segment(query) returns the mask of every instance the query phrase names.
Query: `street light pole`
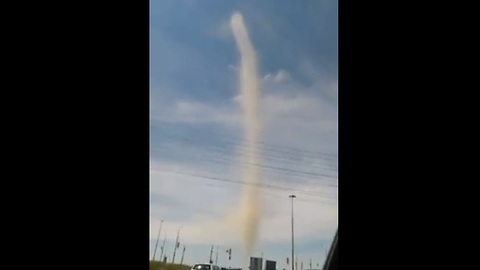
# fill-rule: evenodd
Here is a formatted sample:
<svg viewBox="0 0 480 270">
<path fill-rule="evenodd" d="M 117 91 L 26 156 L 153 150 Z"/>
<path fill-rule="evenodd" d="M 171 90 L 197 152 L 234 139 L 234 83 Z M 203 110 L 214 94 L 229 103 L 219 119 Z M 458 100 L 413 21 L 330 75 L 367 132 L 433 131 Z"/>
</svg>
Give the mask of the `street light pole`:
<svg viewBox="0 0 480 270">
<path fill-rule="evenodd" d="M 163 258 L 164 251 L 165 249 L 166 239 L 166 235 L 165 233 L 165 237 L 161 248 L 160 261 L 161 261 L 165 260 Z"/>
<path fill-rule="evenodd" d="M 294 267 L 294 231 L 294 213 L 293 202 L 296 197 L 295 195 L 290 195 L 289 198 L 291 198 L 291 221 L 292 245 L 291 249 L 292 254 L 291 261 L 291 270 L 295 270 Z"/>
<path fill-rule="evenodd" d="M 174 263 L 175 259 L 176 251 L 178 247 L 179 249 L 179 238 L 180 228 L 179 226 L 177 233 L 174 249 L 172 261 L 172 265 Z"/>
<path fill-rule="evenodd" d="M 162 219 L 161 221 L 157 237 L 155 246 L 152 260 L 153 262 L 155 259 L 155 257 L 158 245 L 160 235 L 162 227 L 162 225 L 164 221 Z"/>
</svg>

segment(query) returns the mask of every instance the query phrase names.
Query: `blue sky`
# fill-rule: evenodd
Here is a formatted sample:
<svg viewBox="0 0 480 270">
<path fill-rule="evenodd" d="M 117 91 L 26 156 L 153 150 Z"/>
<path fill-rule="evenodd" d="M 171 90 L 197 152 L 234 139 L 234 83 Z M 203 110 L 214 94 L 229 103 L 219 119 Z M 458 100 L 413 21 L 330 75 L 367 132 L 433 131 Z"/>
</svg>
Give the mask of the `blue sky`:
<svg viewBox="0 0 480 270">
<path fill-rule="evenodd" d="M 337 226 L 337 98 L 338 63 L 337 1 L 325 0 L 304 0 L 300 1 L 280 0 L 248 1 L 180 0 L 150 0 L 150 117 L 151 257 L 160 221 L 164 220 L 161 239 L 167 237 L 166 254 L 171 261 L 176 231 L 181 226 L 180 243 L 187 246 L 184 261 L 191 264 L 208 260 L 211 244 L 220 246 L 219 265 L 236 267 L 240 265 L 241 242 L 235 235 L 220 228 L 221 219 L 237 204 L 243 186 L 238 167 L 242 164 L 242 112 L 238 103 L 238 73 L 239 57 L 229 24 L 232 13 L 238 10 L 243 16 L 258 57 L 260 78 L 262 87 L 262 114 L 265 124 L 261 147 L 263 158 L 264 183 L 270 188 L 262 188 L 264 211 L 260 234 L 254 256 L 259 256 L 263 252 L 265 258 L 277 260 L 278 269 L 285 268 L 285 261 L 290 253 L 290 202 L 287 195 L 295 192 L 296 244 L 297 255 L 307 268 L 309 258 L 322 265 L 325 255 L 324 249 L 330 242 Z M 225 251 L 228 247 L 233 249 L 232 261 L 228 261 Z M 181 248 L 176 254 L 176 262 L 181 258 Z"/>
</svg>

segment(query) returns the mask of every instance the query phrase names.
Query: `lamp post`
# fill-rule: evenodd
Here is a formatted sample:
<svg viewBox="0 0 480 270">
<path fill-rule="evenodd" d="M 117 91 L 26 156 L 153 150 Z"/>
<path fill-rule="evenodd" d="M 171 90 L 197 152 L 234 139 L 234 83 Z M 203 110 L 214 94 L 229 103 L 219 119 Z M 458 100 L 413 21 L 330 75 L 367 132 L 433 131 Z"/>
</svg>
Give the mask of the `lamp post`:
<svg viewBox="0 0 480 270">
<path fill-rule="evenodd" d="M 291 198 L 291 226 L 292 240 L 291 253 L 292 251 L 291 264 L 291 270 L 295 270 L 294 267 L 294 231 L 294 211 L 293 202 L 295 197 L 296 199 L 296 196 L 292 194 L 293 195 L 289 195 L 289 198 Z"/>
<path fill-rule="evenodd" d="M 180 246 L 179 239 L 180 228 L 182 227 L 179 227 L 177 233 L 174 249 L 172 261 L 172 265 L 175 261 L 175 257 L 177 248 L 181 247 Z"/>
<path fill-rule="evenodd" d="M 153 262 L 155 259 L 155 257 L 158 245 L 160 235 L 162 227 L 162 225 L 164 221 L 162 219 L 161 221 L 157 237 L 155 246 L 152 260 Z"/>
</svg>

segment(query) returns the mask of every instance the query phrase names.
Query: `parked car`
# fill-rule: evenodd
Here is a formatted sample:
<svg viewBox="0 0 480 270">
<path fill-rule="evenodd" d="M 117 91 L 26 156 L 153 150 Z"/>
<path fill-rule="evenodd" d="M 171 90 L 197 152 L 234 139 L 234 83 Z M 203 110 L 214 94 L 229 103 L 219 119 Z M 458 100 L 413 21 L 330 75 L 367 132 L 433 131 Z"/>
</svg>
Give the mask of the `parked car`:
<svg viewBox="0 0 480 270">
<path fill-rule="evenodd" d="M 221 267 L 218 266 L 211 263 L 204 263 L 200 264 L 196 264 L 190 269 L 193 270 L 221 270 Z"/>
</svg>

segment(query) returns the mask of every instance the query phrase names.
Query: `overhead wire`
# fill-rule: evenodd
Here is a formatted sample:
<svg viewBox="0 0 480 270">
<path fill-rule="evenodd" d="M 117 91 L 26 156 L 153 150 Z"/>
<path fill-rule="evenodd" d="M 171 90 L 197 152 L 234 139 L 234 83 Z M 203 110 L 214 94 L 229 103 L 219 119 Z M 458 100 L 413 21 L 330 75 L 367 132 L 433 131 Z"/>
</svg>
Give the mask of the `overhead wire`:
<svg viewBox="0 0 480 270">
<path fill-rule="evenodd" d="M 253 152 L 250 148 L 246 150 L 239 145 L 238 147 L 228 149 L 227 147 L 223 146 L 203 144 L 202 143 L 201 150 L 208 150 L 208 152 L 213 152 L 223 154 L 231 155 L 235 154 L 236 156 L 245 157 L 249 157 Z M 258 151 L 257 154 L 261 154 L 263 160 L 270 161 L 281 162 L 285 163 L 294 164 L 290 161 L 298 161 L 302 162 L 301 159 L 294 160 L 283 157 L 272 156 L 264 152 Z M 193 147 L 198 147 L 199 144 L 196 145 L 193 140 L 184 137 L 172 136 L 176 141 L 180 140 L 187 143 Z M 319 176 L 331 177 L 331 175 L 327 175 L 319 173 L 308 171 L 302 171 L 301 173 Z M 323 167 L 324 171 L 330 169 L 330 172 L 336 172 L 337 167 L 327 163 L 327 167 Z M 159 146 L 151 146 L 152 150 L 158 150 L 166 147 L 164 143 Z M 309 163 L 308 165 L 311 167 L 315 167 L 316 164 Z M 168 145 L 172 145 L 173 142 L 169 140 Z M 284 169 L 283 167 L 279 169 Z M 275 168 L 278 169 L 278 167 Z"/>
<path fill-rule="evenodd" d="M 232 135 L 230 139 L 209 132 L 207 140 L 213 140 L 218 144 L 214 145 L 207 143 L 203 143 L 201 134 L 190 129 L 192 132 L 177 134 L 164 130 L 160 130 L 161 135 L 170 139 L 167 145 L 163 144 L 151 147 L 152 151 L 159 151 L 163 154 L 167 153 L 186 158 L 192 158 L 192 153 L 185 153 L 185 148 L 184 146 L 180 151 L 170 147 L 173 141 L 187 143 L 190 147 L 186 148 L 190 150 L 197 149 L 209 154 L 211 156 L 196 154 L 201 162 L 212 162 L 215 164 L 241 164 L 261 167 L 275 173 L 285 176 L 294 176 L 297 183 L 303 183 L 297 178 L 320 181 L 316 183 L 309 183 L 318 186 L 337 188 L 337 176 L 324 173 L 327 172 L 336 173 L 337 169 L 336 162 L 337 162 L 336 155 L 327 153 L 317 152 L 302 150 L 286 146 L 282 146 L 261 142 L 256 146 L 247 145 L 241 140 Z M 205 179 L 232 184 L 250 185 L 250 183 L 233 180 L 195 173 L 191 173 L 175 171 L 169 171 L 174 173 L 186 175 L 200 179 Z M 300 192 L 308 196 L 314 196 L 325 198 L 325 194 L 313 194 L 308 191 L 289 188 L 267 184 L 262 184 L 258 187 L 271 190 L 290 191 Z M 291 167 L 295 167 L 300 161 L 302 164 L 306 157 L 311 159 L 307 166 L 311 168 L 321 168 L 323 172 L 302 170 L 282 167 L 271 165 L 268 162 L 282 163 Z M 243 158 L 255 153 L 261 153 L 262 157 L 265 162 L 261 164 L 254 164 L 246 162 Z M 184 136 L 189 133 L 196 135 L 192 137 Z M 211 153 L 216 153 L 212 158 Z"/>
<path fill-rule="evenodd" d="M 204 163 L 208 162 L 212 163 L 233 164 L 241 164 L 254 166 L 273 171 L 286 175 L 312 180 L 321 180 L 330 183 L 329 186 L 336 187 L 335 183 L 336 183 L 337 177 L 329 174 L 318 172 L 307 171 L 284 168 L 276 166 L 260 163 L 255 163 L 247 162 L 243 160 L 239 159 L 233 159 L 231 155 L 217 155 L 215 156 L 200 154 L 197 152 L 194 154 L 186 154 L 175 149 L 167 146 L 160 146 L 155 149 L 162 149 L 165 151 L 161 153 L 168 153 L 176 157 L 195 158 L 195 157 L 200 159 L 199 163 Z M 205 151 L 205 153 L 210 153 L 209 151 Z"/>
<path fill-rule="evenodd" d="M 293 191 L 301 193 L 308 196 L 319 197 L 325 197 L 325 195 L 333 195 L 335 194 L 316 191 L 317 192 L 285 187 L 262 183 L 262 184 L 251 183 L 223 178 L 199 174 L 198 173 L 182 172 L 175 170 L 171 169 L 159 168 L 157 166 L 156 170 L 173 173 L 175 174 L 189 176 L 193 177 L 193 179 L 205 179 L 222 182 L 241 185 L 246 185 L 255 186 L 261 188 L 265 188 L 278 190 L 289 191 Z"/>
<path fill-rule="evenodd" d="M 280 154 L 280 157 L 284 157 L 294 155 L 299 155 L 305 157 L 311 157 L 313 158 L 336 162 L 338 156 L 335 154 L 323 152 L 316 152 L 294 148 L 283 145 L 279 145 L 267 143 L 260 141 L 262 142 L 258 142 L 256 147 L 252 148 L 263 152 L 277 153 Z M 200 135 L 203 133 L 196 132 L 190 127 L 190 132 L 186 132 L 176 133 L 169 129 L 169 134 L 165 128 L 156 131 L 164 135 L 194 142 L 199 140 L 202 136 Z M 234 135 L 230 135 L 231 138 L 224 138 L 226 137 L 212 132 L 208 132 L 208 136 L 203 136 L 204 138 L 213 139 L 217 142 L 222 142 L 227 145 L 236 146 L 245 146 L 245 141 L 241 138 Z M 185 134 L 195 134 L 195 137 L 185 137 Z"/>
</svg>

